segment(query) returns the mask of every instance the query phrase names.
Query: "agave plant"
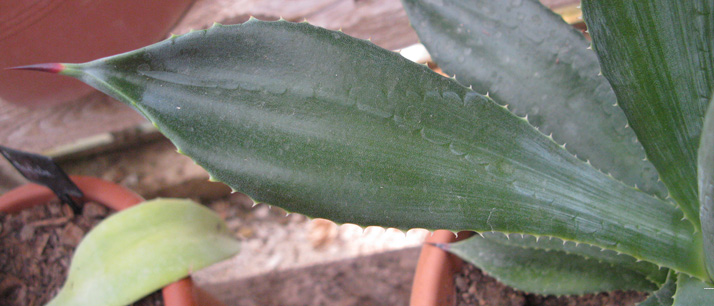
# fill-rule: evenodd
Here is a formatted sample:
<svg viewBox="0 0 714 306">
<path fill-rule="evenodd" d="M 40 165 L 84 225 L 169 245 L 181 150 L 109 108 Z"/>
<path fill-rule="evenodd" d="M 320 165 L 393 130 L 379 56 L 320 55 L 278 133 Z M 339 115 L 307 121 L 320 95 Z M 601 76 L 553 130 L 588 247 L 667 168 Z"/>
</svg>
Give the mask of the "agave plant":
<svg viewBox="0 0 714 306">
<path fill-rule="evenodd" d="M 648 305 L 694 305 L 714 302 L 709 286 L 714 266 L 714 227 L 712 218 L 714 113 L 705 118 L 714 80 L 712 0 L 582 1 L 584 12 L 594 47 L 579 33 L 534 0 L 494 1 L 402 0 L 414 27 L 438 64 L 457 78 L 446 78 L 366 41 L 303 23 L 250 21 L 228 27 L 219 24 L 134 51 L 82 64 L 46 64 L 23 67 L 73 76 L 129 105 L 152 121 L 177 147 L 218 180 L 258 201 L 310 216 L 363 225 L 478 231 L 484 235 L 450 248 L 510 285 L 537 293 L 572 294 L 616 289 L 659 290 L 644 303 Z"/>
</svg>

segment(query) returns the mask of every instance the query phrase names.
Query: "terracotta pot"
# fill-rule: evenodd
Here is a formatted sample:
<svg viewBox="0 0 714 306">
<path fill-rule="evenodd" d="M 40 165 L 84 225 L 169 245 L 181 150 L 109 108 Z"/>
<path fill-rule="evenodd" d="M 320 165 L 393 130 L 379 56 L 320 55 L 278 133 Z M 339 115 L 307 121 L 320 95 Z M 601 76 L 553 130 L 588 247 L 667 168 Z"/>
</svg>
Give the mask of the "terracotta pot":
<svg viewBox="0 0 714 306">
<path fill-rule="evenodd" d="M 130 190 L 119 185 L 98 178 L 81 176 L 70 176 L 71 180 L 75 183 L 84 194 L 84 201 L 92 201 L 118 211 L 131 207 L 144 201 L 142 197 Z M 15 213 L 30 207 L 44 204 L 56 198 L 51 190 L 42 186 L 34 184 L 28 184 L 17 188 L 0 196 L 0 212 Z M 224 305 L 192 284 L 192 278 L 188 277 L 165 287 L 162 291 L 165 306 L 197 306 Z"/>
<path fill-rule="evenodd" d="M 454 283 L 454 274 L 460 270 L 464 262 L 456 256 L 447 252 L 433 244 L 443 244 L 465 239 L 473 235 L 473 232 L 459 232 L 458 237 L 452 232 L 445 230 L 436 230 L 432 236 L 428 237 L 421 251 L 417 265 L 410 298 L 410 306 L 443 306 L 454 305 L 456 294 Z"/>
<path fill-rule="evenodd" d="M 97 0 L 87 1 L 65 0 L 0 0 L 0 66 L 0 100 L 24 106 L 35 106 L 56 104 L 76 99 L 88 93 L 93 89 L 76 80 L 16 71 L 9 72 L 3 69 L 14 66 L 50 62 L 83 62 L 135 49 L 161 40 L 195 0 L 122 0 Z"/>
</svg>

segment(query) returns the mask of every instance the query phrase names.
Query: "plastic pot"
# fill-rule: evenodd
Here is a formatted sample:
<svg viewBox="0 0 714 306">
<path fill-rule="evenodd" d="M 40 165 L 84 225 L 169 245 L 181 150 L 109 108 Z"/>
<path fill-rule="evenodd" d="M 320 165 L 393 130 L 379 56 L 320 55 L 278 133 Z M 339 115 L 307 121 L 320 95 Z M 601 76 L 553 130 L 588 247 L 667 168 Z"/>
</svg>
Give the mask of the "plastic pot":
<svg viewBox="0 0 714 306">
<path fill-rule="evenodd" d="M 465 239 L 473 235 L 473 232 L 460 232 L 457 237 L 452 231 L 443 230 L 437 230 L 427 239 L 421 250 L 420 256 L 417 265 L 411 293 L 410 302 L 410 306 L 443 306 L 454 305 L 456 296 L 456 292 L 454 284 L 454 274 L 459 271 L 464 263 L 460 258 L 441 249 L 433 244 L 445 244 Z"/>
<path fill-rule="evenodd" d="M 70 176 L 71 180 L 75 183 L 84 194 L 83 201 L 92 201 L 117 211 L 125 209 L 144 201 L 143 197 L 124 187 L 98 178 L 82 176 Z M 42 205 L 56 198 L 53 192 L 46 187 L 34 184 L 28 184 L 12 190 L 0 196 L 0 212 L 13 213 L 38 205 Z M 224 305 L 193 284 L 192 279 L 188 277 L 163 288 L 162 293 L 165 306 L 197 306 Z"/>
<path fill-rule="evenodd" d="M 34 107 L 56 104 L 76 99 L 89 93 L 93 89 L 76 80 L 16 71 L 10 72 L 2 69 L 14 66 L 48 62 L 83 62 L 135 49 L 158 41 L 166 37 L 169 31 L 195 0 L 155 0 L 151 1 L 139 0 L 97 0 L 87 1 L 65 0 L 0 0 L 0 65 L 0 100 L 18 105 Z"/>
</svg>

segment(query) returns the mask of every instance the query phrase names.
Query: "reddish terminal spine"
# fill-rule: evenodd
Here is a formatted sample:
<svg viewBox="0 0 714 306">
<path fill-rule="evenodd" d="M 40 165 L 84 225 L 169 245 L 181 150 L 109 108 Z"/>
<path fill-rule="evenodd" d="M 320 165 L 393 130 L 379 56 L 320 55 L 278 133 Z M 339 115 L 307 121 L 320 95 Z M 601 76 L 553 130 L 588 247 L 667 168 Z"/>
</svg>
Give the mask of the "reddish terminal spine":
<svg viewBox="0 0 714 306">
<path fill-rule="evenodd" d="M 21 66 L 6 68 L 8 70 L 28 70 L 45 72 L 52 73 L 59 73 L 65 69 L 64 65 L 60 63 L 44 63 L 42 64 L 37 64 L 31 65 Z"/>
</svg>

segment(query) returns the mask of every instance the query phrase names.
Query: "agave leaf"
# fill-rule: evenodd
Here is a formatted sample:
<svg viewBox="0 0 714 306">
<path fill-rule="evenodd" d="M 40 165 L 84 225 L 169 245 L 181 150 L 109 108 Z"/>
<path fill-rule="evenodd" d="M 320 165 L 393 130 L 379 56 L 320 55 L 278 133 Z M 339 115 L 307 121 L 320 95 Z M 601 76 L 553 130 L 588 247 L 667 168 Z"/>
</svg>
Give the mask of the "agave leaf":
<svg viewBox="0 0 714 306">
<path fill-rule="evenodd" d="M 714 13 L 714 2 L 707 0 L 672 1 L 666 0 L 632 1 L 628 0 L 606 1 L 584 0 L 582 4 L 584 16 L 593 39 L 593 46 L 601 62 L 603 74 L 610 82 L 617 96 L 618 103 L 625 113 L 640 142 L 644 147 L 648 158 L 654 164 L 671 195 L 681 207 L 686 217 L 699 229 L 699 203 L 697 193 L 697 150 L 704 116 L 714 84 L 714 55 L 711 36 L 714 31 L 714 23 L 709 21 Z"/>
<path fill-rule="evenodd" d="M 547 251 L 560 251 L 555 253 L 561 253 L 578 255 L 587 259 L 607 264 L 640 274 L 653 283 L 659 286 L 665 282 L 667 277 L 668 271 L 646 261 L 640 261 L 630 256 L 616 253 L 616 252 L 585 244 L 577 244 L 550 237 L 542 237 L 538 238 L 528 235 L 516 235 L 518 234 L 505 235 L 497 233 L 482 233 L 481 236 L 486 239 L 494 241 L 502 245 L 506 246 Z M 469 239 L 463 242 L 468 244 Z"/>
<path fill-rule="evenodd" d="M 59 294 L 47 305 L 127 305 L 150 293 L 186 276 L 191 272 L 235 255 L 239 250 L 238 242 L 220 218 L 209 209 L 188 200 L 172 199 L 160 199 L 143 203 L 115 214 L 106 219 L 88 233 L 78 247 L 72 260 L 67 279 Z"/>
<path fill-rule="evenodd" d="M 680 211 L 663 201 L 624 185 L 579 160 L 524 121 L 491 100 L 398 55 L 368 42 L 302 23 L 252 21 L 242 25 L 214 27 L 178 37 L 135 51 L 83 64 L 66 64 L 60 73 L 73 76 L 129 104 L 150 119 L 183 152 L 209 171 L 213 177 L 258 200 L 310 216 L 358 224 L 396 227 L 510 232 L 552 236 L 612 249 L 703 278 L 706 274 L 701 258 L 700 237 L 691 235 L 693 230 L 688 222 L 680 222 Z"/>
<path fill-rule="evenodd" d="M 673 297 L 674 302 L 674 306 L 708 305 L 711 305 L 714 300 L 714 290 L 711 284 L 705 283 L 695 278 L 687 276 L 688 275 L 679 274 L 677 278 L 677 286 L 676 291 Z"/>
<path fill-rule="evenodd" d="M 448 245 L 448 250 L 462 258 L 480 267 L 490 275 L 508 285 L 523 291 L 541 294 L 565 295 L 618 290 L 630 290 L 649 291 L 654 290 L 658 287 L 644 275 L 630 268 L 632 265 L 622 265 L 603 262 L 577 255 L 559 251 L 547 251 L 542 249 L 528 248 L 510 244 L 502 239 L 490 235 L 485 237 L 475 236 L 467 240 Z M 510 239 L 521 239 L 514 237 Z"/>
<path fill-rule="evenodd" d="M 698 152 L 698 175 L 700 210 L 700 216 L 703 238 L 703 245 L 706 264 L 710 280 L 714 279 L 714 179 L 714 103 L 710 103 L 708 111 L 705 119 Z"/>
<path fill-rule="evenodd" d="M 489 0 L 463 0 L 453 1 L 431 0 L 403 0 L 404 6 L 421 42 L 428 48 L 431 55 L 443 70 L 455 76 L 460 83 L 470 86 L 477 92 L 488 93 L 497 102 L 508 106 L 519 116 L 528 115 L 529 122 L 545 134 L 551 134 L 558 143 L 567 143 L 567 149 L 583 160 L 588 160 L 597 168 L 628 184 L 663 198 L 668 194 L 651 163 L 645 160 L 644 148 L 636 142 L 634 131 L 629 128 L 623 112 L 616 105 L 615 95 L 606 79 L 599 74 L 600 68 L 596 55 L 588 48 L 589 44 L 582 34 L 536 0 L 497 1 Z"/>
<path fill-rule="evenodd" d="M 665 284 L 656 291 L 650 294 L 650 295 L 646 300 L 636 306 L 672 306 L 674 302 L 673 297 L 677 287 L 677 274 L 672 271 L 670 271 Z"/>
</svg>

